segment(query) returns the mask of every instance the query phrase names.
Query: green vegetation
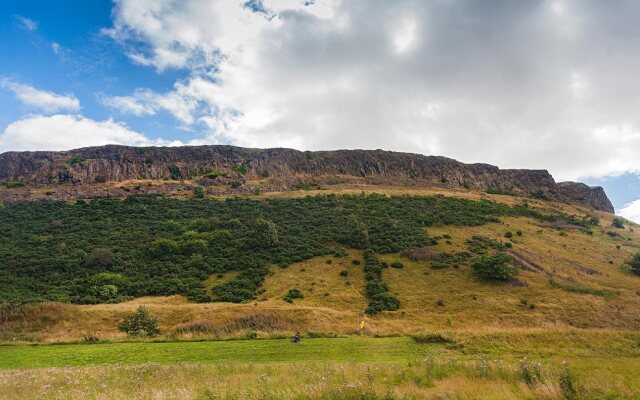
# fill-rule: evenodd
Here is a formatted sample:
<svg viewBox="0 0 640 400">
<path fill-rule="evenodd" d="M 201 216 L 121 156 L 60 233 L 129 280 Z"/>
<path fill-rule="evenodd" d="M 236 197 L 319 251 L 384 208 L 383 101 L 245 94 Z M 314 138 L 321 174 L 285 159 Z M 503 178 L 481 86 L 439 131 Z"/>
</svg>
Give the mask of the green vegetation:
<svg viewBox="0 0 640 400">
<path fill-rule="evenodd" d="M 382 311 L 392 311 L 397 310 L 400 306 L 400 302 L 396 297 L 389 293 L 387 284 L 382 281 L 382 272 L 383 266 L 371 249 L 364 250 L 364 257 L 365 263 L 364 268 L 365 278 L 367 282 L 366 287 L 366 294 L 369 300 L 369 303 L 365 311 L 366 313 L 371 315 L 376 314 Z"/>
<path fill-rule="evenodd" d="M 295 288 L 294 289 L 290 289 L 284 297 L 283 300 L 289 303 L 293 303 L 293 300 L 297 299 L 301 299 L 305 297 L 303 294 L 299 289 Z"/>
<path fill-rule="evenodd" d="M 615 217 L 612 222 L 612 226 L 619 229 L 624 229 L 624 223 L 622 219 Z"/>
<path fill-rule="evenodd" d="M 488 201 L 476 201 L 440 196 L 405 196 L 389 197 L 373 194 L 354 196 L 329 195 L 300 198 L 261 199 L 233 198 L 225 200 L 211 199 L 178 199 L 148 196 L 134 196 L 123 199 L 98 199 L 73 203 L 51 202 L 11 205 L 0 208 L 0 231 L 8 233 L 0 236 L 0 301 L 27 302 L 50 300 L 85 304 L 122 301 L 133 297 L 182 294 L 192 300 L 204 302 L 213 300 L 241 302 L 255 298 L 271 264 L 286 266 L 318 256 L 345 256 L 344 246 L 359 249 L 369 249 L 377 254 L 397 253 L 409 249 L 422 249 L 435 242 L 425 234 L 425 228 L 434 225 L 475 226 L 497 221 L 500 216 L 522 215 L 543 220 L 555 218 L 524 207 L 513 208 Z M 233 270 L 240 272 L 234 278 L 209 290 L 202 284 L 209 276 Z M 497 242 L 482 238 L 474 238 L 469 245 L 473 254 L 481 254 L 488 247 L 501 247 Z"/>
<path fill-rule="evenodd" d="M 119 324 L 118 329 L 123 332 L 127 333 L 128 335 L 142 337 L 146 336 L 151 337 L 157 336 L 160 332 L 157 319 L 150 314 L 147 308 L 143 306 L 139 306 L 137 310 L 126 315 L 125 316 L 123 321 Z"/>
<path fill-rule="evenodd" d="M 491 254 L 486 254 L 479 257 L 472 264 L 474 271 L 478 277 L 484 280 L 490 280 L 507 281 L 512 279 L 518 274 L 518 269 L 511 265 L 513 258 L 509 255 L 502 252 Z"/>
<path fill-rule="evenodd" d="M 640 252 L 637 252 L 630 260 L 626 261 L 630 268 L 630 271 L 637 275 L 640 275 Z"/>
<path fill-rule="evenodd" d="M 194 196 L 198 198 L 204 198 L 205 196 L 205 189 L 204 187 L 199 185 L 194 188 L 193 191 Z"/>
<path fill-rule="evenodd" d="M 120 343 L 109 343 L 89 345 L 21 346 L 0 346 L 0 368 L 50 367 L 63 366 L 83 366 L 105 364 L 139 364 L 153 362 L 162 364 L 184 362 L 237 364 L 244 363 L 269 363 L 323 361 L 387 362 L 405 360 L 410 355 L 427 355 L 431 348 L 419 344 L 409 337 L 374 338 L 366 337 L 350 337 L 335 339 L 303 339 L 299 346 L 292 346 L 288 339 L 191 342 L 169 342 L 147 343 L 142 342 Z"/>
</svg>

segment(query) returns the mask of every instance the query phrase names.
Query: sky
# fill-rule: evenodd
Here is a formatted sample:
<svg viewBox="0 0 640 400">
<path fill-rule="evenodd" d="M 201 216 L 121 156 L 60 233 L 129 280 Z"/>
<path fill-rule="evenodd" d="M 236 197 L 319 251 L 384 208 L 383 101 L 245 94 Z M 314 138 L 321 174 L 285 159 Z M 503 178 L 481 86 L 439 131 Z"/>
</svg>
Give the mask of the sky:
<svg viewBox="0 0 640 400">
<path fill-rule="evenodd" d="M 114 0 L 0 0 L 0 152 L 26 150 L 61 150 L 109 143 L 135 145 L 229 144 L 254 147 L 290 147 L 306 151 L 346 148 L 380 149 L 446 156 L 465 162 L 484 162 L 507 168 L 547 169 L 558 181 L 575 180 L 604 187 L 620 215 L 640 223 L 640 24 L 640 1 L 553 0 L 527 1 L 467 0 Z"/>
</svg>

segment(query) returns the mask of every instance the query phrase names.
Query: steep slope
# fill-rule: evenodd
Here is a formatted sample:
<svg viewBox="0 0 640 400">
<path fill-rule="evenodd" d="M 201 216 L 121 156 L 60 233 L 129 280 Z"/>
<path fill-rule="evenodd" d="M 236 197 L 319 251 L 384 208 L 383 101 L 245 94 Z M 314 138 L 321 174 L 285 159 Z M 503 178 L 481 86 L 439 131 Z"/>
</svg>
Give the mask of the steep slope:
<svg viewBox="0 0 640 400">
<path fill-rule="evenodd" d="M 385 184 L 419 187 L 463 188 L 521 195 L 566 202 L 613 213 L 613 207 L 602 188 L 569 182 L 557 183 L 546 170 L 529 170 L 503 169 L 487 164 L 466 164 L 443 157 L 375 150 L 348 150 L 305 152 L 288 149 L 254 149 L 229 146 L 206 146 L 162 148 L 154 147 L 141 148 L 110 145 L 59 152 L 11 152 L 0 154 L 0 181 L 5 183 L 6 189 L 0 191 L 0 200 L 8 204 L 42 198 L 44 193 L 52 199 L 68 199 L 128 195 L 133 187 L 137 193 L 172 194 L 202 184 L 210 194 L 253 193 L 257 191 L 283 191 L 320 184 L 326 185 L 343 183 L 362 184 Z M 160 185 L 144 184 L 144 181 L 166 182 Z M 43 189 L 39 191 L 26 189 L 21 186 Z M 187 180 L 186 186 L 178 182 Z"/>
</svg>

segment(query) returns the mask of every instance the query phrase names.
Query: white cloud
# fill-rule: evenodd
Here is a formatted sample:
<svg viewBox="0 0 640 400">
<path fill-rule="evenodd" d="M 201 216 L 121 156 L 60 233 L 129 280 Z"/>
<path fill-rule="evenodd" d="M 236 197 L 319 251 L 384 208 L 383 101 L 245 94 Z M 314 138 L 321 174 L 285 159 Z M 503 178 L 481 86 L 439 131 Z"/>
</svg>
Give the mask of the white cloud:
<svg viewBox="0 0 640 400">
<path fill-rule="evenodd" d="M 51 48 L 54 54 L 59 54 L 62 50 L 62 48 L 60 44 L 56 42 L 52 42 L 51 44 Z"/>
<path fill-rule="evenodd" d="M 17 22 L 19 23 L 20 27 L 29 31 L 33 31 L 37 30 L 38 26 L 37 22 L 29 18 L 19 15 L 15 15 L 14 17 Z"/>
<path fill-rule="evenodd" d="M 60 95 L 49 91 L 40 90 L 28 85 L 18 83 L 5 79 L 0 81 L 0 87 L 3 87 L 13 92 L 19 101 L 28 106 L 36 108 L 49 113 L 60 111 L 78 111 L 80 108 L 80 103 L 77 97 L 73 94 Z"/>
<path fill-rule="evenodd" d="M 58 114 L 50 116 L 30 116 L 12 123 L 0 134 L 0 152 L 11 151 L 60 150 L 65 150 L 82 147 L 116 144 L 140 146 L 157 145 L 176 145 L 182 143 L 150 140 L 143 135 L 131 130 L 125 125 L 112 120 L 98 121 L 75 115 Z"/>
<path fill-rule="evenodd" d="M 625 205 L 619 210 L 617 214 L 627 219 L 640 224 L 640 199 L 639 199 Z"/>
<path fill-rule="evenodd" d="M 241 6 L 244 2 L 194 0 L 181 2 L 116 0 L 113 27 L 107 32 L 122 44 L 133 61 L 162 71 L 170 68 L 187 69 L 187 77 L 178 80 L 170 92 L 159 93 L 143 88 L 110 102 L 112 107 L 138 115 L 151 115 L 166 110 L 182 124 L 205 126 L 201 141 L 223 141 L 254 147 L 293 146 L 303 149 L 376 148 L 444 155 L 468 162 L 486 162 L 512 168 L 547 168 L 559 179 L 612 175 L 640 170 L 640 75 L 631 72 L 640 67 L 640 33 L 636 36 L 640 7 L 574 1 L 513 2 L 479 6 L 476 1 L 320 1 L 307 6 L 299 0 L 261 1 L 262 7 L 275 13 L 272 20 Z"/>
</svg>

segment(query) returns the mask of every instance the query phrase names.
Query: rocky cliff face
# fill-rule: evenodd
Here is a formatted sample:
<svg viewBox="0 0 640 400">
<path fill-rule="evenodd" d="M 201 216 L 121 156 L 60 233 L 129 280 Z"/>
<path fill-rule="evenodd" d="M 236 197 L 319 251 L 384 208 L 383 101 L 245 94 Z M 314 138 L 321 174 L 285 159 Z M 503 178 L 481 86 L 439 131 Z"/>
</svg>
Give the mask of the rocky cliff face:
<svg viewBox="0 0 640 400">
<path fill-rule="evenodd" d="M 9 152 L 0 154 L 0 181 L 8 187 L 25 185 L 34 188 L 53 188 L 65 198 L 79 197 L 82 192 L 107 183 L 135 180 L 162 180 L 171 181 L 190 180 L 211 188 L 224 188 L 229 191 L 246 192 L 250 184 L 263 190 L 287 190 L 310 184 L 358 183 L 479 189 L 545 198 L 572 203 L 604 211 L 613 212 L 613 206 L 602 189 L 571 182 L 557 183 L 546 170 L 503 170 L 487 164 L 465 164 L 448 158 L 377 150 L 351 150 L 304 152 L 288 149 L 254 149 L 229 146 L 204 146 L 163 148 L 153 147 L 140 148 L 110 145 L 59 152 Z M 9 202 L 29 200 L 15 193 L 8 193 L 6 188 L 2 199 Z M 156 191 L 176 190 L 180 185 L 174 183 Z"/>
</svg>

